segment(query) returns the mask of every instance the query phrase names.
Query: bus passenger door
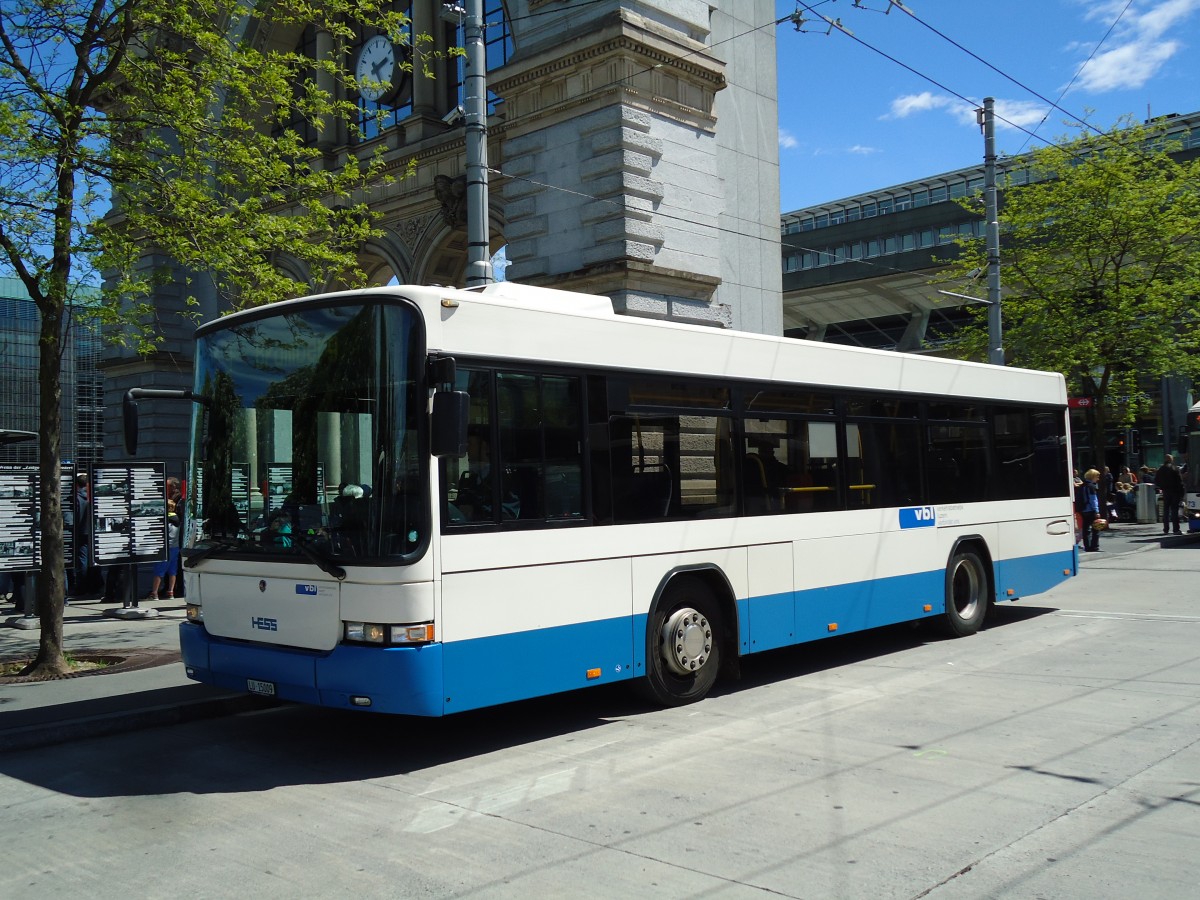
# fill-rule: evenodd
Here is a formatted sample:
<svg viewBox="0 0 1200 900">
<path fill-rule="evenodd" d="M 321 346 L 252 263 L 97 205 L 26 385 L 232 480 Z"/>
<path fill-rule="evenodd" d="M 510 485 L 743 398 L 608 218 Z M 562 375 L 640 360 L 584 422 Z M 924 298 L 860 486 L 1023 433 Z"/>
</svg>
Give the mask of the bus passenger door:
<svg viewBox="0 0 1200 900">
<path fill-rule="evenodd" d="M 789 645 L 795 643 L 795 604 L 793 578 L 793 545 L 788 543 L 748 546 L 748 609 L 739 639 L 742 653 L 752 653 Z"/>
</svg>

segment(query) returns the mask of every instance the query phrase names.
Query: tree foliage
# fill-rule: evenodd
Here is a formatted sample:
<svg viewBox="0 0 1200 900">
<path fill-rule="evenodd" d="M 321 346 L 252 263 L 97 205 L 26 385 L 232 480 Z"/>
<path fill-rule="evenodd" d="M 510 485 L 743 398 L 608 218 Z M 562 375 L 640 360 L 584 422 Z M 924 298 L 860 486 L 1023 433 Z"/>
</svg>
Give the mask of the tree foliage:
<svg viewBox="0 0 1200 900">
<path fill-rule="evenodd" d="M 320 150 L 302 137 L 329 128 L 352 134 L 358 117 L 348 51 L 359 34 L 377 32 L 427 48 L 428 36 L 410 36 L 407 19 L 384 0 L 58 0 L 6 0 L 0 7 L 0 270 L 19 277 L 40 312 L 40 457 L 43 560 L 38 592 L 42 631 L 36 671 L 50 675 L 66 670 L 61 650 L 63 593 L 62 513 L 58 496 L 61 407 L 60 373 L 64 322 L 79 285 L 104 283 L 103 319 L 114 325 L 140 325 L 126 332 L 144 350 L 156 343 L 150 300 L 158 273 L 144 264 L 150 250 L 208 279 L 231 308 L 266 303 L 296 293 L 296 286 L 272 265 L 283 252 L 303 263 L 313 284 L 362 282 L 356 250 L 374 228 L 365 200 L 365 184 L 380 183 L 382 160 Z M 306 26 L 328 35 L 333 52 L 317 61 L 295 51 L 297 38 Z"/>
<path fill-rule="evenodd" d="M 1026 183 L 1016 184 L 1011 170 L 1003 189 L 1000 213 L 1003 333 L 1007 361 L 1019 366 L 1063 372 L 1073 395 L 1093 398 L 1092 447 L 1103 448 L 1106 424 L 1131 422 L 1144 400 L 1138 384 L 1140 378 L 1200 372 L 1197 296 L 1200 290 L 1200 159 L 1182 163 L 1170 155 L 1180 147 L 1166 142 L 1162 126 L 1136 126 L 1125 120 L 1104 134 L 1086 135 L 1032 152 Z M 983 239 L 963 240 L 962 254 L 943 277 L 960 283 L 986 265 Z M 977 321 L 960 335 L 959 351 L 971 358 L 986 358 L 986 309 L 971 307 Z"/>
</svg>

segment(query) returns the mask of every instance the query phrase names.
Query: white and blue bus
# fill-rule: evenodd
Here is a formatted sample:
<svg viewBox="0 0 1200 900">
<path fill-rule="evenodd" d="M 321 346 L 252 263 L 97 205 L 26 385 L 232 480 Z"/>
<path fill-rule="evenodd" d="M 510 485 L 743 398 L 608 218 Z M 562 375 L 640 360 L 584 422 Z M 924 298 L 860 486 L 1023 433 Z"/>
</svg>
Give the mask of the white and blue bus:
<svg viewBox="0 0 1200 900">
<path fill-rule="evenodd" d="M 1200 532 L 1200 464 L 1200 403 L 1196 403 L 1188 410 L 1182 443 L 1180 448 L 1186 455 L 1187 468 L 1184 474 L 1185 492 L 1184 502 L 1187 528 L 1189 533 Z"/>
<path fill-rule="evenodd" d="M 194 419 L 185 529 L 186 620 L 179 629 L 188 677 L 217 686 L 325 706 L 435 716 L 593 685 L 630 681 L 664 706 L 697 701 L 746 654 L 923 618 L 960 637 L 978 631 L 991 604 L 1041 593 L 1076 573 L 1065 384 L 1056 374 L 836 346 L 617 315 L 606 298 L 507 284 L 475 289 L 400 286 L 307 297 L 227 316 L 198 329 L 194 391 Z"/>
</svg>

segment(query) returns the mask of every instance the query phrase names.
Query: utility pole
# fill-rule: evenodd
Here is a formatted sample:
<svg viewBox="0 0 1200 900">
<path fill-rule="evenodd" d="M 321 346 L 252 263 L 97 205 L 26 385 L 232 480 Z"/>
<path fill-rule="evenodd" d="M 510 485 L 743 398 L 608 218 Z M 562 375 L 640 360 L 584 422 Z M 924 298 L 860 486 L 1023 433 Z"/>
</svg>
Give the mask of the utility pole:
<svg viewBox="0 0 1200 900">
<path fill-rule="evenodd" d="M 482 0 L 465 0 L 464 36 L 466 56 L 464 87 L 464 104 L 466 171 L 467 260 L 466 283 L 469 287 L 486 285 L 494 281 L 490 255 L 487 143 L 487 105 L 486 56 Z"/>
<path fill-rule="evenodd" d="M 1001 366 L 1005 364 L 1002 328 L 1000 266 L 1000 250 L 996 180 L 996 160 L 994 126 L 994 98 L 984 98 L 984 107 L 976 113 L 983 130 L 985 145 L 985 194 L 987 281 L 989 363 Z"/>
</svg>

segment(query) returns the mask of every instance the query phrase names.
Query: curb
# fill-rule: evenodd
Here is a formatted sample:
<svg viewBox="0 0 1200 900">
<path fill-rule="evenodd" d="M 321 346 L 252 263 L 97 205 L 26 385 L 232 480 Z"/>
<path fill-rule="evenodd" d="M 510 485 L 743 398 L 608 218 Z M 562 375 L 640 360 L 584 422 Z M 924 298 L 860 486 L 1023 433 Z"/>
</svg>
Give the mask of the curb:
<svg viewBox="0 0 1200 900">
<path fill-rule="evenodd" d="M 281 703 L 239 693 L 192 700 L 169 702 L 151 706 L 20 726 L 0 732 L 0 752 L 18 751 L 62 743 L 78 739 L 92 738 L 160 726 L 183 724 L 193 721 L 273 708 Z"/>
</svg>

